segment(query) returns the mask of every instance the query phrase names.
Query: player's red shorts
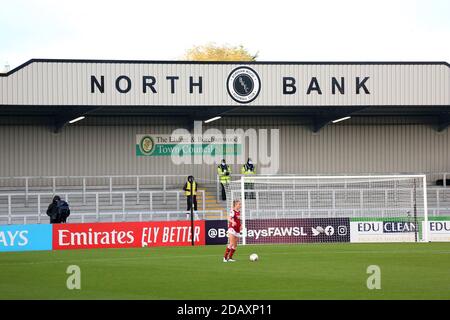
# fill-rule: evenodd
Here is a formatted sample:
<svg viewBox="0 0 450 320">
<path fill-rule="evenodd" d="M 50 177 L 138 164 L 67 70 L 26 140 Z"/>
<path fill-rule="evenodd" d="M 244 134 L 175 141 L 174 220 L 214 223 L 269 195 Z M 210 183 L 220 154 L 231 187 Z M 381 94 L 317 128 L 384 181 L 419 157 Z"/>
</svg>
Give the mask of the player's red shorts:
<svg viewBox="0 0 450 320">
<path fill-rule="evenodd" d="M 231 234 L 235 236 L 236 237 L 241 237 L 241 236 L 240 232 L 237 232 L 234 228 L 230 227 L 229 229 L 228 227 L 228 234 Z"/>
</svg>

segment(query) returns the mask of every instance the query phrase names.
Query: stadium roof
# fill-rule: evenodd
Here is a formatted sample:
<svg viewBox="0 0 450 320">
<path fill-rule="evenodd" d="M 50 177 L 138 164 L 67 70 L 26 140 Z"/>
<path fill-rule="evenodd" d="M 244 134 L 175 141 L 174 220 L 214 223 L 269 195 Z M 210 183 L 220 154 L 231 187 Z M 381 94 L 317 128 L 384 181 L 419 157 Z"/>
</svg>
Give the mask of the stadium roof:
<svg viewBox="0 0 450 320">
<path fill-rule="evenodd" d="M 450 64 L 445 62 L 240 62 L 151 61 L 105 60 L 33 59 L 4 74 L 0 74 L 0 117 L 40 117 L 44 123 L 56 124 L 54 129 L 59 130 L 71 119 L 82 114 L 90 117 L 119 116 L 182 117 L 188 122 L 207 119 L 219 115 L 224 117 L 247 116 L 287 117 L 309 118 L 313 124 L 312 130 L 316 131 L 334 119 L 349 115 L 353 117 L 394 116 L 434 117 L 437 131 L 444 130 L 450 123 Z M 254 91 L 247 95 L 247 87 Z"/>
</svg>

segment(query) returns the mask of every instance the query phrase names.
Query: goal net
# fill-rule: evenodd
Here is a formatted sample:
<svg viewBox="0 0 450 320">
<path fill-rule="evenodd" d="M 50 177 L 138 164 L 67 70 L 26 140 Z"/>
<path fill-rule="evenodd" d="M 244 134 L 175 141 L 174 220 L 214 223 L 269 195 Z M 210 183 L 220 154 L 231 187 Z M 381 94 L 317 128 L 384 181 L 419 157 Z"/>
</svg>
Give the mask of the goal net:
<svg viewBox="0 0 450 320">
<path fill-rule="evenodd" d="M 241 240 L 242 244 L 332 242 L 418 242 L 427 240 L 427 228 L 423 228 L 427 223 L 426 175 L 381 175 L 378 176 L 246 176 L 230 183 L 227 192 L 227 210 L 231 210 L 233 200 L 241 200 L 241 213 L 243 229 Z"/>
</svg>

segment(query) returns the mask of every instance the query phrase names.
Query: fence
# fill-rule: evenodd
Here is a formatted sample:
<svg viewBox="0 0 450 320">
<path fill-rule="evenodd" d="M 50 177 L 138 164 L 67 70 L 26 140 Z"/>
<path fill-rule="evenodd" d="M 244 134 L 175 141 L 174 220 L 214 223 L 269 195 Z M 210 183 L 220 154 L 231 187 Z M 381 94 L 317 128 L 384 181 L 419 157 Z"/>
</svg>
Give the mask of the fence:
<svg viewBox="0 0 450 320">
<path fill-rule="evenodd" d="M 103 180 L 108 182 L 105 187 L 109 189 L 110 194 L 112 194 L 115 183 L 120 182 L 133 187 L 136 191 L 139 204 L 139 198 L 144 180 L 153 180 L 152 186 L 156 185 L 164 191 L 164 197 L 169 185 L 174 184 L 179 186 L 186 181 L 186 175 L 102 175 L 100 176 L 32 176 L 10 177 L 0 177 L 0 186 L 7 184 L 16 187 L 23 188 L 25 199 L 25 203 L 27 206 L 29 198 L 31 185 L 32 181 L 37 181 L 40 186 L 46 186 L 50 188 L 52 193 L 56 194 L 61 186 L 79 187 L 82 193 L 86 194 L 89 181 L 95 180 L 97 182 Z M 431 172 L 426 174 L 428 182 L 442 179 L 444 187 L 447 187 L 447 177 L 450 177 L 450 172 Z M 221 190 L 219 176 L 216 176 L 216 198 L 219 203 Z M 231 174 L 232 179 L 236 180 L 243 176 L 240 174 Z M 357 173 L 367 175 L 379 175 L 383 173 Z M 280 174 L 284 176 L 292 176 L 300 174 Z M 275 174 L 264 176 L 274 176 Z M 339 174 L 344 176 L 347 174 Z M 133 181 L 132 185 L 129 181 Z"/>
<path fill-rule="evenodd" d="M 433 181 L 442 180 L 443 183 L 443 187 L 450 187 L 450 185 L 447 185 L 447 177 L 450 177 L 450 172 L 431 172 L 429 173 L 425 173 L 427 180 L 428 184 L 432 184 Z M 341 176 L 352 175 L 362 175 L 369 176 L 384 175 L 387 173 L 360 173 L 356 174 L 352 173 L 350 174 L 345 174 L 336 173 L 332 174 L 318 174 L 313 176 L 324 176 L 337 175 Z M 217 202 L 219 202 L 221 192 L 220 179 L 219 174 L 216 177 L 216 190 Z M 256 175 L 259 176 L 299 176 L 302 174 L 267 174 L 265 175 Z M 239 180 L 243 175 L 241 174 L 231 174 L 231 180 Z M 414 174 L 412 173 L 388 173 L 391 174 Z M 305 176 L 311 176 L 311 174 L 305 174 Z"/>
<path fill-rule="evenodd" d="M 139 197 L 141 192 L 142 182 L 145 179 L 154 181 L 153 185 L 159 185 L 164 193 L 164 200 L 168 187 L 168 183 L 180 185 L 186 180 L 186 175 L 108 175 L 106 176 L 32 176 L 10 177 L 0 177 L 0 185 L 7 185 L 21 189 L 22 187 L 25 197 L 25 203 L 27 206 L 29 200 L 31 184 L 35 180 L 40 187 L 49 187 L 53 195 L 54 194 L 58 193 L 58 187 L 66 186 L 79 188 L 84 197 L 87 192 L 88 181 L 93 180 L 97 182 L 95 185 L 98 186 L 98 182 L 102 180 L 107 180 L 107 187 L 111 196 L 113 192 L 114 181 L 126 182 L 127 185 L 132 186 L 128 181 L 133 181 L 133 187 L 136 191 L 139 204 Z"/>
<path fill-rule="evenodd" d="M 159 211 L 145 212 L 139 211 L 135 212 L 126 211 L 128 212 L 110 212 L 98 214 L 85 212 L 86 213 L 77 213 L 71 214 L 67 220 L 68 223 L 102 222 L 112 222 L 151 221 L 153 220 L 158 221 L 163 220 L 167 221 L 172 220 L 186 220 L 186 211 Z M 13 224 L 42 223 L 45 219 L 44 223 L 48 223 L 48 216 L 42 213 L 38 215 L 28 214 L 13 217 L 15 221 L 13 223 L 6 217 L 0 216 L 0 224 Z M 200 210 L 196 212 L 199 219 L 224 219 L 224 212 L 220 210 Z"/>
<path fill-rule="evenodd" d="M 354 189 L 350 188 L 340 189 L 320 188 L 320 190 L 316 189 L 296 189 L 294 185 L 292 190 L 281 189 L 261 190 L 249 190 L 245 193 L 253 193 L 255 196 L 253 200 L 246 199 L 246 202 L 252 201 L 252 209 L 249 210 L 249 218 L 262 216 L 269 217 L 279 217 L 299 214 L 302 217 L 314 217 L 356 216 L 362 212 L 366 216 L 370 216 L 372 212 L 374 216 L 388 216 L 389 212 L 396 215 L 400 212 L 406 213 L 412 210 L 415 204 L 414 195 L 414 191 L 410 188 L 406 189 L 398 188 L 393 189 L 379 188 L 372 188 L 368 190 Z M 433 188 L 427 187 L 428 214 L 431 216 L 450 215 L 450 190 L 442 188 Z M 364 197 L 368 196 L 367 192 L 376 193 L 384 198 L 380 202 L 367 207 L 367 203 L 364 202 Z M 401 193 L 409 193 L 409 199 L 404 198 L 401 202 L 399 207 L 391 208 L 392 201 L 392 194 Z M 339 193 L 343 193 L 347 196 L 353 193 L 352 206 L 345 200 L 346 206 L 342 205 L 343 199 L 339 197 Z M 260 206 L 261 199 L 266 199 L 269 193 L 272 201 L 270 208 Z M 241 190 L 232 190 L 232 198 L 241 198 Z M 417 194 L 423 194 L 423 189 L 418 187 L 416 190 Z M 320 198 L 320 203 L 316 202 L 318 197 Z M 324 197 L 325 194 L 329 194 L 329 197 Z M 268 202 L 263 200 L 266 206 Z M 279 196 L 275 199 L 274 194 Z M 313 204 L 312 198 L 316 199 Z M 314 198 L 314 194 L 319 195 Z M 266 212 L 268 216 L 264 216 Z M 418 201 L 420 204 L 420 197 Z"/>
<path fill-rule="evenodd" d="M 148 195 L 148 200 L 147 207 L 149 212 L 154 211 L 154 195 L 159 194 L 163 194 L 164 202 L 168 199 L 165 197 L 169 194 L 174 194 L 176 201 L 176 210 L 180 211 L 180 198 L 183 197 L 183 191 L 173 190 L 159 191 L 141 191 L 137 193 L 133 191 L 121 191 L 99 192 L 66 192 L 61 194 L 65 200 L 69 202 L 72 197 L 78 196 L 83 199 L 83 204 L 86 204 L 86 197 L 91 196 L 95 199 L 95 211 L 93 212 L 96 216 L 100 216 L 100 197 L 105 194 L 109 199 L 110 206 L 113 204 L 113 195 L 118 195 L 121 203 L 120 211 L 124 215 L 128 212 L 130 208 L 127 208 L 127 202 L 126 204 L 127 195 L 130 196 L 135 195 L 137 203 L 139 203 L 139 193 L 141 196 Z M 19 216 L 26 216 L 24 215 L 13 215 L 13 199 L 16 197 L 22 197 L 25 195 L 21 193 L 7 193 L 5 194 L 0 194 L 0 200 L 7 199 L 7 212 L 8 224 L 11 224 L 12 218 Z M 28 196 L 36 199 L 36 214 L 32 216 L 37 216 L 37 223 L 41 223 L 42 211 L 42 198 L 49 198 L 53 196 L 53 193 L 29 193 Z M 197 194 L 201 194 L 201 210 L 206 211 L 205 190 L 198 190 Z M 48 200 L 46 204 L 47 206 L 49 201 Z M 107 210 L 111 211 L 108 207 Z"/>
<path fill-rule="evenodd" d="M 87 199 L 90 195 L 94 195 L 95 199 L 95 214 L 99 214 L 99 200 L 100 196 L 105 196 L 109 197 L 109 205 L 113 204 L 114 197 L 118 194 L 121 199 L 121 208 L 122 212 L 127 212 L 126 198 L 133 193 L 136 197 L 136 204 L 141 204 L 143 196 L 147 195 L 148 206 L 149 210 L 153 210 L 153 196 L 157 194 L 161 194 L 163 199 L 163 203 L 166 204 L 168 195 L 176 193 L 176 207 L 178 211 L 180 207 L 180 195 L 182 191 L 167 189 L 172 184 L 179 186 L 185 181 L 187 175 L 107 175 L 105 176 L 34 176 L 12 177 L 0 177 L 0 186 L 8 184 L 19 187 L 19 192 L 5 193 L 0 192 L 0 199 L 6 199 L 8 211 L 7 216 L 11 222 L 12 212 L 12 204 L 15 197 L 24 197 L 24 203 L 27 208 L 30 204 L 30 198 L 36 197 L 36 211 L 40 213 L 42 204 L 42 197 L 53 195 L 60 193 L 68 199 L 77 195 L 81 196 L 83 205 L 86 205 Z M 450 172 L 431 172 L 433 173 L 426 173 L 428 183 L 442 179 L 443 188 L 428 188 L 428 197 L 434 200 L 428 205 L 430 215 L 439 215 L 442 211 L 446 211 L 450 210 L 448 204 L 450 196 L 447 183 L 447 177 L 450 177 Z M 98 182 L 102 180 L 107 181 L 106 187 L 108 191 L 97 192 L 87 191 L 88 181 L 96 180 L 95 186 L 98 186 Z M 30 192 L 33 183 L 41 186 L 43 185 L 49 188 L 51 192 L 45 193 Z M 152 186 L 158 185 L 163 190 L 152 190 L 154 191 L 143 190 L 144 186 L 149 185 L 144 182 L 152 180 Z M 130 188 L 134 191 L 114 191 L 114 187 L 124 183 Z M 220 183 L 218 175 L 216 181 L 216 197 L 218 203 L 220 200 Z M 205 193 L 202 189 L 198 191 L 202 194 L 202 199 L 201 208 L 205 211 Z M 63 186 L 68 186 L 71 188 L 79 189 L 79 191 L 70 191 L 64 190 Z M 241 174 L 232 174 L 232 180 L 240 179 Z M 282 176 L 295 176 L 292 174 L 286 174 Z M 367 175 L 378 175 L 375 172 Z M 24 193 L 19 193 L 22 189 Z"/>
</svg>

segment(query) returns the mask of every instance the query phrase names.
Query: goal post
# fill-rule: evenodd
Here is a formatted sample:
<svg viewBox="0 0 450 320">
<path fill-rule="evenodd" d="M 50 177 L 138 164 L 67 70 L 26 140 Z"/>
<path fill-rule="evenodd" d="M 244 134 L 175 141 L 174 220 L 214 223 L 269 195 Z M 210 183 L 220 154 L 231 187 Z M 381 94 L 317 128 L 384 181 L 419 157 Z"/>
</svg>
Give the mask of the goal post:
<svg viewBox="0 0 450 320">
<path fill-rule="evenodd" d="M 227 189 L 227 209 L 231 209 L 233 200 L 237 199 L 241 200 L 241 213 L 243 230 L 241 240 L 241 244 L 347 242 L 426 242 L 428 238 L 428 217 L 426 179 L 426 175 L 372 175 L 330 176 L 242 176 L 240 180 L 232 181 Z"/>
</svg>

